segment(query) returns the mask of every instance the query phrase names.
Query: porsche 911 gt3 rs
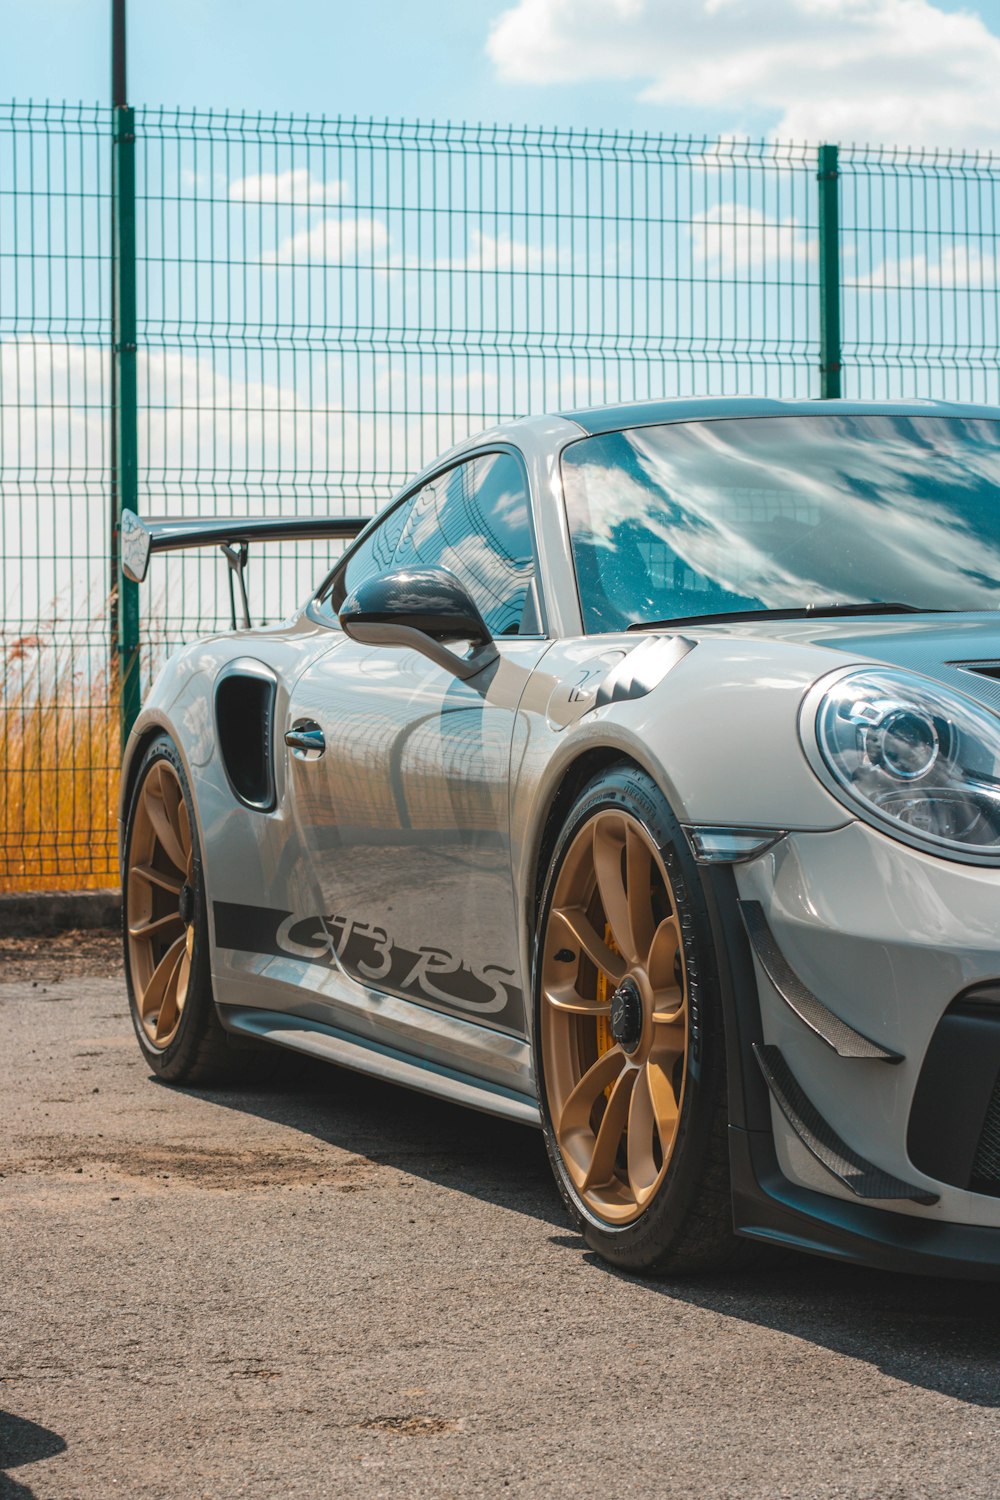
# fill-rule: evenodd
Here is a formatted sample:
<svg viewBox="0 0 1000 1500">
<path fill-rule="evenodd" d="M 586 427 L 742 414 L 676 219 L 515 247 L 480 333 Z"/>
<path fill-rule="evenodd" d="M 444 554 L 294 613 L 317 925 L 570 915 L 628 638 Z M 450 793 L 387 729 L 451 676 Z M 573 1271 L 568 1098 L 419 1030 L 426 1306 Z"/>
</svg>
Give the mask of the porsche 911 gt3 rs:
<svg viewBox="0 0 1000 1500">
<path fill-rule="evenodd" d="M 233 629 L 178 651 L 159 674 L 125 749 L 121 807 L 126 971 L 136 1035 L 148 1063 L 165 1080 L 193 1083 L 255 1066 L 268 1042 L 542 1128 L 559 1191 L 590 1245 L 610 1262 L 641 1272 L 675 1274 L 729 1264 L 760 1242 L 895 1268 L 995 1277 L 1000 1259 L 1000 410 L 951 405 L 701 399 L 622 406 L 516 421 L 462 444 L 425 469 L 378 517 L 125 521 L 120 544 L 126 571 L 141 579 L 152 554 L 175 547 L 221 545 L 242 603 Z M 242 575 L 251 543 L 292 537 L 352 538 L 337 564 L 290 622 L 252 630 Z"/>
</svg>

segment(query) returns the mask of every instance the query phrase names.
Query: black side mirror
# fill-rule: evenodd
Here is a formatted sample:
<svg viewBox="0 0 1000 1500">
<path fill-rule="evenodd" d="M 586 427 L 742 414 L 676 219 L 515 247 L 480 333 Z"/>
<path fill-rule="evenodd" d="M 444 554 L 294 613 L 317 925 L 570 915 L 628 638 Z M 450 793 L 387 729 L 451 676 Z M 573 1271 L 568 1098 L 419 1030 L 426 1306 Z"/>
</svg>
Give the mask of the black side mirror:
<svg viewBox="0 0 1000 1500">
<path fill-rule="evenodd" d="M 460 678 L 471 678 L 499 656 L 487 626 L 469 592 L 453 574 L 443 568 L 403 569 L 363 581 L 345 600 L 339 612 L 339 623 L 350 638 L 365 644 L 406 646 L 417 650 Z M 446 642 L 469 642 L 469 654 L 462 656 L 447 648 Z"/>
</svg>

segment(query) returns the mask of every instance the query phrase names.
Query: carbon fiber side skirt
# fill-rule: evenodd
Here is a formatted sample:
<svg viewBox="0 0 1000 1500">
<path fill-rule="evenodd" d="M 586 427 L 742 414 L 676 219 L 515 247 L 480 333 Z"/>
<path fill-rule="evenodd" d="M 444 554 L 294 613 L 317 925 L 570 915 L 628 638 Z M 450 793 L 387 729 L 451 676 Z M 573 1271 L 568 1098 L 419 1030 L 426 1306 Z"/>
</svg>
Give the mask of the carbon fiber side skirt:
<svg viewBox="0 0 1000 1500">
<path fill-rule="evenodd" d="M 526 1125 L 541 1126 L 537 1101 L 513 1090 L 397 1050 L 370 1039 L 305 1018 L 247 1007 L 220 1006 L 220 1015 L 227 1029 L 294 1050 L 371 1076 Z"/>
</svg>

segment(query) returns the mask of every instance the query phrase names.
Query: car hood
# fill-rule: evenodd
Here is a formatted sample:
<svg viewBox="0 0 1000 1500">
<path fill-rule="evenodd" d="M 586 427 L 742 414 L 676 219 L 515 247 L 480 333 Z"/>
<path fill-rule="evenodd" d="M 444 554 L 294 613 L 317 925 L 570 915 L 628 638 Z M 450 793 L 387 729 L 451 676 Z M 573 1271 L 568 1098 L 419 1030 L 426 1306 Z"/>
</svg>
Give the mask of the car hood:
<svg viewBox="0 0 1000 1500">
<path fill-rule="evenodd" d="M 732 638 L 780 641 L 819 646 L 854 662 L 876 661 L 934 678 L 980 701 L 1000 715 L 1000 619 L 996 613 L 956 614 L 770 621 L 765 618 L 685 631 L 690 637 L 705 639 L 722 634 Z M 831 670 L 838 664 L 832 659 Z"/>
</svg>

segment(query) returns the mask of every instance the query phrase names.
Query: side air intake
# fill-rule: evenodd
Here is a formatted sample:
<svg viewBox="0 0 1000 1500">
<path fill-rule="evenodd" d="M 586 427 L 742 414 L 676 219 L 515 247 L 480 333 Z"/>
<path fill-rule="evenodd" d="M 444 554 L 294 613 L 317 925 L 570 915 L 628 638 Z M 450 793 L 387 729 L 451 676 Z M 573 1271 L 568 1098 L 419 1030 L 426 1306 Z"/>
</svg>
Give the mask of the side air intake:
<svg viewBox="0 0 1000 1500">
<path fill-rule="evenodd" d="M 215 711 L 219 746 L 225 771 L 234 794 L 245 805 L 257 811 L 271 811 L 275 805 L 275 791 L 273 757 L 273 733 L 276 680 L 273 673 L 261 663 L 245 659 L 231 663 L 221 674 L 216 686 Z"/>
</svg>

